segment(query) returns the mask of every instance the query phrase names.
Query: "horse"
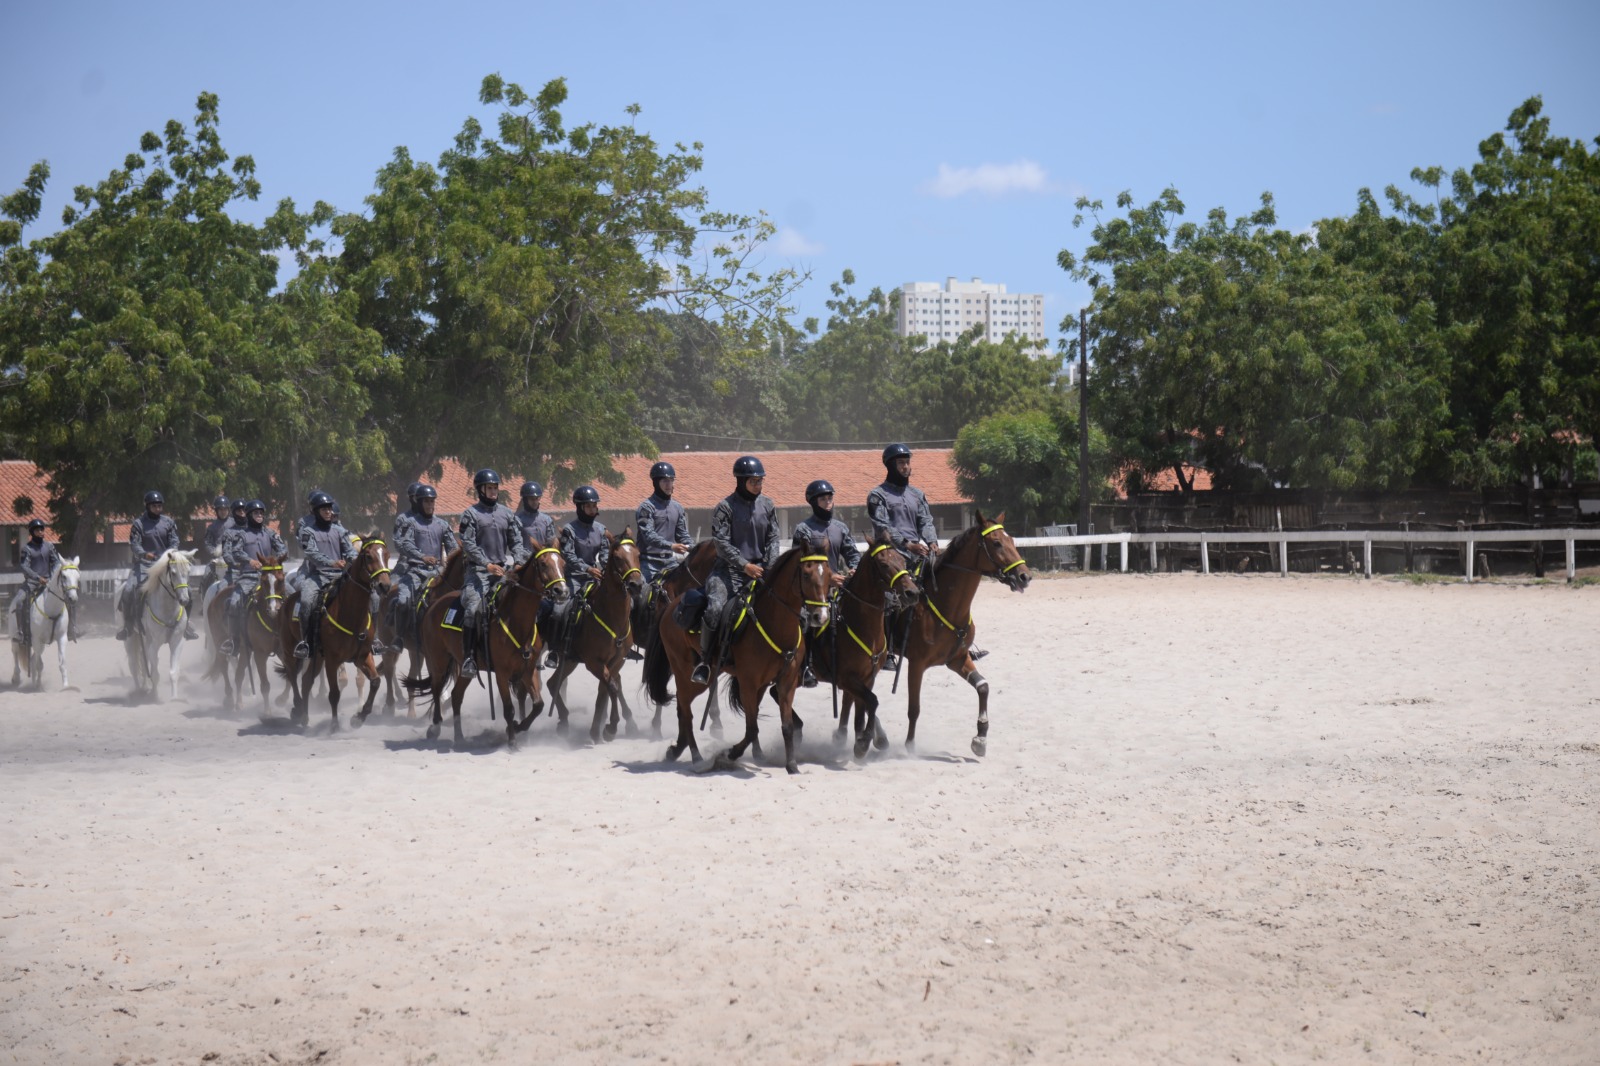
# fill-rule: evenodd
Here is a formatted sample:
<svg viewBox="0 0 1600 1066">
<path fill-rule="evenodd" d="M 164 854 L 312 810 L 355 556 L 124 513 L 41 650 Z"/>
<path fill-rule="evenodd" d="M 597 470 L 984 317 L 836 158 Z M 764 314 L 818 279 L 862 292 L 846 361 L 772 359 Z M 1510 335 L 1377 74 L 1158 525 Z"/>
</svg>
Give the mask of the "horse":
<svg viewBox="0 0 1600 1066">
<path fill-rule="evenodd" d="M 537 621 L 544 598 L 563 600 L 567 595 L 564 558 L 553 543 L 536 548 L 526 561 L 507 574 L 483 605 L 488 636 L 477 669 L 492 673 L 504 713 L 508 746 L 543 711 L 538 666 L 543 644 Z M 467 658 L 460 624 L 459 590 L 434 599 L 419 622 L 421 651 L 428 674 L 415 680 L 407 679 L 404 686 L 412 693 L 427 693 L 431 698 L 431 720 L 426 737 L 437 740 L 442 726 L 442 696 L 446 681 L 454 680 L 451 697 L 455 742 L 463 741 L 459 709 L 471 680 L 460 676 L 458 666 Z M 512 707 L 513 683 L 532 698 L 532 709 L 523 717 Z"/>
<path fill-rule="evenodd" d="M 798 774 L 795 751 L 799 722 L 793 711 L 793 694 L 799 680 L 805 630 L 820 628 L 827 618 L 827 592 L 833 576 L 825 555 L 811 554 L 807 548 L 793 548 L 781 555 L 749 589 L 745 598 L 728 601 L 725 643 L 733 656 L 731 666 L 713 663 L 711 684 L 725 668 L 731 675 L 727 688 L 732 706 L 745 713 L 745 734 L 725 755 L 736 762 L 749 747 L 761 758 L 757 721 L 758 703 L 770 686 L 779 707 L 785 746 L 785 770 Z M 672 699 L 665 686 L 669 673 L 676 681 L 679 730 L 676 742 L 667 748 L 666 761 L 675 761 L 687 746 L 694 761 L 701 758 L 693 736 L 692 699 L 707 687 L 691 681 L 698 644 L 674 619 L 664 618 L 650 644 L 645 663 L 647 690 L 659 707 Z"/>
<path fill-rule="evenodd" d="M 678 564 L 659 574 L 653 584 L 634 606 L 630 622 L 631 641 L 640 652 L 648 656 L 652 638 L 664 619 L 669 617 L 681 597 L 691 589 L 703 587 L 717 559 L 716 547 L 714 541 L 704 540 L 695 545 Z M 659 740 L 663 735 L 661 725 L 664 703 L 656 703 L 652 726 L 653 736 Z M 721 736 L 720 714 L 713 718 L 713 735 Z"/>
<path fill-rule="evenodd" d="M 396 671 L 402 650 L 409 652 L 408 671 L 403 687 L 421 676 L 423 661 L 420 642 L 421 620 L 429 604 L 446 594 L 459 591 L 464 584 L 465 561 L 458 547 L 447 556 L 437 577 L 431 579 L 418 589 L 415 601 L 406 616 L 396 617 L 397 625 L 391 626 L 388 621 L 387 601 L 397 593 L 399 583 L 387 594 L 380 617 L 379 635 L 385 649 L 378 669 L 386 684 L 385 714 L 392 714 L 396 705 Z M 415 717 L 415 692 L 407 688 L 407 717 Z"/>
<path fill-rule="evenodd" d="M 886 610 L 897 610 L 913 603 L 922 590 L 906 569 L 906 559 L 881 533 L 846 584 L 840 589 L 832 616 L 820 632 L 806 638 L 818 679 L 831 682 L 844 693 L 834 740 L 843 743 L 855 708 L 855 757 L 864 757 L 873 738 L 882 734 L 877 721 L 878 700 L 872 690 L 889 643 L 884 621 Z"/>
<path fill-rule="evenodd" d="M 996 577 L 1014 592 L 1024 592 L 1033 578 L 1011 537 L 1003 530 L 1003 515 L 992 522 L 977 511 L 975 524 L 954 537 L 924 578 L 922 592 L 902 626 L 905 644 L 903 665 L 908 671 L 908 727 L 905 744 L 908 750 L 914 749 L 916 724 L 920 713 L 920 690 L 924 671 L 941 664 L 956 673 L 977 691 L 979 704 L 976 734 L 970 746 L 976 756 L 986 755 L 989 684 L 976 669 L 968 652 L 976 628 L 970 608 L 982 577 Z"/>
<path fill-rule="evenodd" d="M 125 645 L 130 673 L 134 680 L 136 692 L 156 693 L 158 658 L 162 645 L 168 647 L 170 696 L 175 698 L 184 633 L 184 622 L 191 604 L 190 579 L 198 550 L 181 551 L 169 548 L 149 566 L 133 605 L 139 616 L 129 622 L 129 633 Z"/>
<path fill-rule="evenodd" d="M 260 579 L 243 608 L 245 612 L 242 644 L 234 649 L 238 660 L 230 678 L 229 673 L 229 657 L 221 651 L 221 646 L 228 638 L 226 599 L 218 595 L 207 595 L 207 643 L 214 646 L 212 662 L 203 678 L 208 680 L 220 677 L 225 681 L 227 707 L 237 709 L 241 703 L 244 676 L 253 661 L 264 711 L 267 707 L 270 687 L 266 660 L 276 650 L 280 613 L 285 596 L 286 582 L 283 563 L 286 556 L 272 556 L 260 560 Z"/>
<path fill-rule="evenodd" d="M 357 557 L 327 588 L 322 604 L 317 610 L 317 641 L 302 673 L 292 651 L 294 645 L 283 646 L 288 633 L 299 628 L 281 622 L 278 628 L 280 655 L 279 673 L 289 678 L 295 689 L 295 704 L 290 720 L 303 726 L 309 719 L 308 699 L 319 667 L 324 672 L 334 729 L 338 729 L 339 667 L 346 662 L 353 663 L 369 684 L 363 709 L 352 720 L 358 726 L 366 720 L 377 694 L 377 674 L 371 651 L 375 623 L 368 609 L 374 584 L 386 592 L 391 582 L 387 546 L 378 533 L 363 538 Z M 285 613 L 292 609 L 291 602 L 284 602 Z"/>
<path fill-rule="evenodd" d="M 627 527 L 620 536 L 606 535 L 609 549 L 608 562 L 601 578 L 592 585 L 583 602 L 571 606 L 575 615 L 569 618 L 570 651 L 565 651 L 548 685 L 559 716 L 558 731 L 566 731 L 568 712 L 561 689 L 566 678 L 581 664 L 599 681 L 589 739 L 597 743 L 602 737 L 601 721 L 608 702 L 611 714 L 602 734 L 607 741 L 616 737 L 619 705 L 627 723 L 627 735 L 637 735 L 633 715 L 621 691 L 620 674 L 631 643 L 633 602 L 644 586 L 638 549 Z M 545 633 L 546 643 L 551 643 L 556 634 Z"/>
<path fill-rule="evenodd" d="M 29 684 L 43 688 L 43 649 L 49 643 L 56 643 L 63 690 L 70 688 L 66 658 L 66 646 L 68 638 L 68 613 L 78 603 L 79 557 L 59 559 L 39 593 L 23 608 L 29 613 L 30 639 L 27 645 L 19 641 L 12 641 L 14 660 L 12 686 L 20 686 L 24 660 Z"/>
</svg>

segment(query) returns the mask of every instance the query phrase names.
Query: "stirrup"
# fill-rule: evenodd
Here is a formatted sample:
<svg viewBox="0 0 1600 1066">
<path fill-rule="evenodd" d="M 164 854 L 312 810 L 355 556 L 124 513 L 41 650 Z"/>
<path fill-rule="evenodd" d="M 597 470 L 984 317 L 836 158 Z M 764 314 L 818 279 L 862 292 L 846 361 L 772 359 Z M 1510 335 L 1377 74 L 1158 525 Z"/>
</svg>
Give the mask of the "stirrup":
<svg viewBox="0 0 1600 1066">
<path fill-rule="evenodd" d="M 371 639 L 370 649 L 372 656 L 382 656 L 386 650 L 385 645 L 375 636 Z"/>
<path fill-rule="evenodd" d="M 309 658 L 310 652 L 308 641 L 302 640 L 298 642 L 293 651 L 294 657 L 298 660 L 304 660 Z"/>
<path fill-rule="evenodd" d="M 708 685 L 710 680 L 710 673 L 709 664 L 703 660 L 695 666 L 695 668 L 690 677 L 691 683 L 703 685 Z"/>
<path fill-rule="evenodd" d="M 803 668 L 802 676 L 800 686 L 808 689 L 817 687 L 818 683 L 818 679 L 811 667 L 808 665 Z"/>
<path fill-rule="evenodd" d="M 464 679 L 470 679 L 476 676 L 477 670 L 474 656 L 469 656 L 460 664 L 459 671 L 459 675 Z"/>
<path fill-rule="evenodd" d="M 219 649 L 221 653 L 227 656 L 234 656 L 236 653 L 235 641 L 231 638 L 222 642 Z"/>
<path fill-rule="evenodd" d="M 899 662 L 898 656 L 892 652 L 885 655 L 882 665 L 880 670 L 892 672 L 898 668 Z"/>
<path fill-rule="evenodd" d="M 969 645 L 968 650 L 968 654 L 971 659 L 975 661 L 981 659 L 989 654 L 988 650 L 980 648 L 975 645 Z"/>
<path fill-rule="evenodd" d="M 558 667 L 561 659 L 561 654 L 554 648 L 552 647 L 547 649 L 543 664 L 545 668 L 552 669 Z"/>
<path fill-rule="evenodd" d="M 184 635 L 184 640 L 194 640 L 199 639 L 199 634 L 196 632 L 191 624 L 186 623 Z"/>
</svg>

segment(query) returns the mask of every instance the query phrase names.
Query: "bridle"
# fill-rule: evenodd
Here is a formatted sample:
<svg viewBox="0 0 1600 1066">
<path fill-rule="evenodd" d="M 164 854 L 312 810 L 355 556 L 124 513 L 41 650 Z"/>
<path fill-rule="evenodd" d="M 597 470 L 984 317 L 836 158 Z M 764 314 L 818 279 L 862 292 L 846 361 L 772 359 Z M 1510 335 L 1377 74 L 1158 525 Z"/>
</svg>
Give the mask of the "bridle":
<svg viewBox="0 0 1600 1066">
<path fill-rule="evenodd" d="M 944 557 L 936 563 L 939 569 L 948 568 L 962 572 L 975 573 L 984 576 L 994 576 L 1010 587 L 1014 587 L 1014 579 L 1011 575 L 1011 571 L 1020 566 L 1024 565 L 1025 561 L 1020 555 L 1014 562 L 1002 566 L 994 556 L 992 546 L 986 537 L 991 533 L 1004 530 L 1003 524 L 997 522 L 989 525 L 976 535 L 983 554 L 991 569 L 987 570 L 958 565 L 949 559 L 951 552 L 947 551 Z"/>
</svg>

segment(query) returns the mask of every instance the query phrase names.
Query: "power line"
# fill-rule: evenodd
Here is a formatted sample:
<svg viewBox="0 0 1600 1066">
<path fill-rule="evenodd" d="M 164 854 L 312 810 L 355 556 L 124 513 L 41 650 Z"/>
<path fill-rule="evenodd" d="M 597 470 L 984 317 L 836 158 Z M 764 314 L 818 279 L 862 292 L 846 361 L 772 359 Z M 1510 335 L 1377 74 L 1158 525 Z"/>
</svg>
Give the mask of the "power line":
<svg viewBox="0 0 1600 1066">
<path fill-rule="evenodd" d="M 754 444 L 773 444 L 831 448 L 841 450 L 864 450 L 881 446 L 881 441 L 859 442 L 789 440 L 748 436 L 716 435 L 647 427 L 640 427 L 645 433 L 710 440 L 748 442 Z M 946 446 L 955 444 L 955 438 L 945 439 L 909 441 L 900 441 L 910 446 Z"/>
</svg>

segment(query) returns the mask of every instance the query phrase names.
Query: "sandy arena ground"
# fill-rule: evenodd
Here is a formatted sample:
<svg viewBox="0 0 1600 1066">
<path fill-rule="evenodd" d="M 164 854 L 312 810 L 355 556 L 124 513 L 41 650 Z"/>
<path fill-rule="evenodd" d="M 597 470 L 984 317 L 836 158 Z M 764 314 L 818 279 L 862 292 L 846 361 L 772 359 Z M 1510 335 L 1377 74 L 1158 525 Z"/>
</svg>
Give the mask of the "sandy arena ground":
<svg viewBox="0 0 1600 1066">
<path fill-rule="evenodd" d="M 8 812 L 0 831 L 0 1063 L 794 1062 L 798 1063 L 1249 1062 L 1595 1063 L 1600 1060 L 1600 588 L 1194 575 L 1042 578 L 1022 597 L 987 583 L 976 606 L 994 692 L 988 758 L 970 755 L 976 698 L 951 674 L 929 685 L 916 755 L 903 754 L 905 693 L 885 700 L 893 748 L 861 765 L 832 749 L 827 689 L 801 694 L 810 729 L 799 778 L 771 765 L 703 775 L 661 760 L 665 742 L 643 737 L 575 750 L 540 720 L 517 751 L 506 750 L 480 690 L 469 700 L 465 746 L 425 741 L 421 719 L 383 718 L 331 735 L 324 702 L 301 735 L 270 711 L 223 712 L 191 645 L 178 701 L 131 705 L 119 645 L 101 636 L 71 647 L 76 691 L 62 692 L 51 656 L 44 694 L 0 689 L 0 772 Z M 783 750 L 775 719 L 762 725 L 769 757 Z"/>
</svg>

